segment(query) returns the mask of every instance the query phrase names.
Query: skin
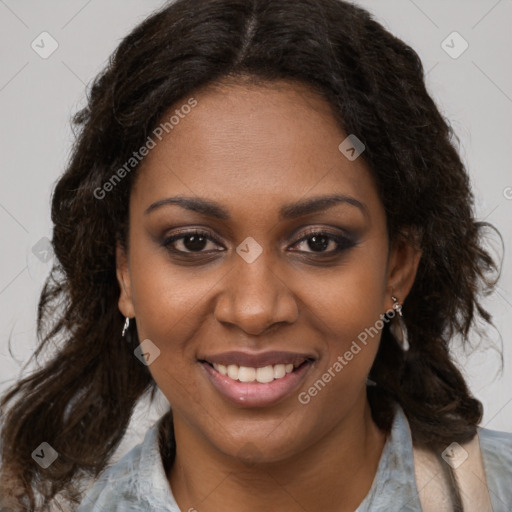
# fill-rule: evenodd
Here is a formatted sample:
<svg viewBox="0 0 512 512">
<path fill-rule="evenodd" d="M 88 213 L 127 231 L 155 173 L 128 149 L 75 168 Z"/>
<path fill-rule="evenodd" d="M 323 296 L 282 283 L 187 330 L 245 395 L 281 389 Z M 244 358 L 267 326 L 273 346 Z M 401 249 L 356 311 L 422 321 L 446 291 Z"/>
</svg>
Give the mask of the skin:
<svg viewBox="0 0 512 512">
<path fill-rule="evenodd" d="M 373 423 L 366 395 L 366 380 L 377 351 L 380 332 L 305 406 L 298 401 L 298 393 L 309 389 L 350 347 L 353 340 L 392 307 L 392 294 L 403 302 L 413 283 L 421 253 L 406 242 L 389 248 L 385 213 L 372 177 L 362 157 L 350 162 L 337 147 L 347 136 L 337 124 L 326 101 L 305 86 L 284 82 L 264 85 L 226 84 L 204 89 L 193 95 L 199 103 L 144 159 L 130 197 L 129 254 L 117 249 L 117 274 L 121 289 L 119 308 L 123 315 L 136 318 L 139 339 L 150 339 L 161 352 L 148 369 L 173 408 L 177 455 L 167 477 L 180 509 L 202 511 L 236 510 L 247 512 L 277 509 L 284 511 L 354 511 L 370 489 L 387 436 Z M 211 384 L 197 358 L 201 355 L 233 350 L 278 350 L 313 353 L 316 357 L 298 391 L 273 406 L 248 408 L 227 402 Z M 336 192 L 363 202 L 363 210 L 346 202 L 295 219 L 279 220 L 278 211 L 283 205 Z M 217 219 L 173 205 L 160 206 L 146 215 L 145 210 L 154 202 L 174 196 L 200 197 L 216 201 L 231 213 L 230 220 Z M 181 255 L 172 253 L 162 244 L 169 235 L 196 228 L 209 231 L 216 239 L 195 250 L 187 237 L 171 244 Z M 314 227 L 335 235 L 349 233 L 352 241 L 336 254 L 337 242 L 331 238 L 323 251 L 302 236 Z M 248 264 L 235 250 L 250 235 L 264 250 L 254 262 Z"/>
</svg>

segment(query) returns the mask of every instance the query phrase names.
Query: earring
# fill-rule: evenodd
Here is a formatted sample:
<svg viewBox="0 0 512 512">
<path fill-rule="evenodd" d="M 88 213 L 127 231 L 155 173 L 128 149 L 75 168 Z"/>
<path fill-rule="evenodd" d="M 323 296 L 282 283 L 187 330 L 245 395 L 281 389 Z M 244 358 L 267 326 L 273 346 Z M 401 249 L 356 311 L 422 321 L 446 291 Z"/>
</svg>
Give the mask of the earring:
<svg viewBox="0 0 512 512">
<path fill-rule="evenodd" d="M 402 306 L 398 301 L 396 297 L 392 296 L 393 303 L 393 308 L 397 313 L 395 321 L 390 324 L 390 330 L 393 336 L 398 343 L 401 347 L 404 352 L 408 351 L 410 347 L 408 339 L 408 335 L 407 330 L 405 323 L 403 319 Z"/>
<path fill-rule="evenodd" d="M 129 317 L 126 317 L 122 332 L 122 337 L 125 337 L 126 332 L 129 327 L 130 319 Z"/>
</svg>

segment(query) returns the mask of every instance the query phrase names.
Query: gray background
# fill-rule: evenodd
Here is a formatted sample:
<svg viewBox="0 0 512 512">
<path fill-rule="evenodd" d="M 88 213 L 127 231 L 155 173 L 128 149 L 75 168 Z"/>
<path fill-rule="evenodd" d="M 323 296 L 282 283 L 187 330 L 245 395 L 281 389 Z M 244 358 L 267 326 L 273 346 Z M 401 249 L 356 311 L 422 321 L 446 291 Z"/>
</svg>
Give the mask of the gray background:
<svg viewBox="0 0 512 512">
<path fill-rule="evenodd" d="M 25 1 L 0 0 L 0 142 L 0 224 L 1 228 L 0 305 L 0 393 L 18 377 L 35 346 L 35 321 L 38 296 L 52 261 L 51 252 L 45 252 L 45 238 L 51 238 L 49 202 L 54 183 L 64 169 L 73 139 L 69 123 L 71 115 L 84 104 L 86 87 L 102 67 L 123 36 L 163 2 L 154 0 Z M 427 73 L 427 86 L 443 115 L 449 119 L 460 140 L 460 153 L 470 173 L 476 197 L 478 218 L 493 223 L 503 234 L 506 249 L 502 277 L 496 293 L 484 302 L 494 317 L 498 331 L 486 329 L 489 341 L 479 344 L 478 336 L 473 336 L 476 349 L 470 354 L 455 348 L 458 361 L 474 394 L 484 403 L 485 413 L 482 426 L 512 432 L 512 265 L 507 251 L 512 245 L 512 140 L 512 74 L 510 65 L 512 42 L 512 0 L 359 0 L 358 4 L 370 10 L 386 28 L 412 46 L 420 55 Z M 127 435 L 117 452 L 118 457 L 140 440 L 145 430 L 164 410 L 165 400 L 161 394 L 156 406 L 150 407 L 144 402 L 138 407 Z M 44 50 L 51 48 L 48 36 L 39 36 L 46 30 L 58 44 L 57 50 L 45 60 L 31 47 L 33 41 L 41 47 L 41 38 L 45 37 Z M 450 52 L 461 52 L 463 41 L 451 35 L 456 30 L 469 46 L 457 59 L 447 54 L 441 43 L 451 46 Z M 500 356 L 489 344 L 499 347 L 503 339 L 504 373 L 500 374 Z M 9 355 L 7 342 L 10 335 L 16 361 Z"/>
</svg>

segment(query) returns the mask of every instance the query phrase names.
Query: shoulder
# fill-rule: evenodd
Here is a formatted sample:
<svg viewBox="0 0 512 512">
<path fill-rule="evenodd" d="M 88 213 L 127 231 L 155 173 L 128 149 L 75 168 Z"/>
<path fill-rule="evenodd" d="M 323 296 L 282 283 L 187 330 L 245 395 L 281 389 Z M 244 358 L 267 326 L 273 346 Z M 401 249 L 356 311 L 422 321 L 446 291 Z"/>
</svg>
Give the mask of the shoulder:
<svg viewBox="0 0 512 512">
<path fill-rule="evenodd" d="M 512 433 L 502 432 L 483 428 L 479 428 L 478 433 L 482 455 L 487 481 L 491 494 L 508 504 L 512 502 Z"/>
<path fill-rule="evenodd" d="M 142 443 L 133 448 L 114 464 L 107 467 L 86 493 L 77 511 L 78 512 L 110 510 L 119 510 L 111 507 L 107 508 L 108 504 L 118 503 L 122 507 L 122 502 L 130 500 L 127 491 L 133 491 L 132 484 L 138 481 L 138 470 L 141 457 L 142 447 Z"/>
<path fill-rule="evenodd" d="M 490 465 L 498 464 L 503 469 L 507 468 L 509 472 L 512 471 L 512 433 L 503 432 L 484 428 L 479 428 L 478 432 L 482 454 L 484 461 Z"/>
<path fill-rule="evenodd" d="M 150 510 L 157 512 L 179 512 L 171 493 L 163 467 L 159 449 L 158 438 L 160 419 L 146 432 L 143 442 L 134 447 L 114 464 L 106 468 L 86 493 L 76 512 L 132 512 Z"/>
</svg>

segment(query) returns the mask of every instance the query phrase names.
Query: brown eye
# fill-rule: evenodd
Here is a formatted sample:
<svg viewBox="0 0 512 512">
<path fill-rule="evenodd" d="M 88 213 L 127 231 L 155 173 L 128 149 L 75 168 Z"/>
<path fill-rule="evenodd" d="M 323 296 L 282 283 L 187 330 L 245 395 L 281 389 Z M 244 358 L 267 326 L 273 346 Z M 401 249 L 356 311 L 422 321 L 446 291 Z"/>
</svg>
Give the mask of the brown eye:
<svg viewBox="0 0 512 512">
<path fill-rule="evenodd" d="M 170 251 L 178 253 L 194 253 L 209 252 L 215 249 L 211 248 L 205 252 L 209 242 L 216 243 L 216 240 L 209 233 L 204 231 L 195 230 L 193 231 L 182 232 L 171 236 L 165 239 L 162 245 L 163 245 Z"/>
<path fill-rule="evenodd" d="M 299 251 L 301 252 L 331 255 L 336 254 L 355 245 L 353 241 L 344 236 L 324 231 L 311 231 L 301 238 L 295 245 L 304 244 L 309 250 Z"/>
</svg>

